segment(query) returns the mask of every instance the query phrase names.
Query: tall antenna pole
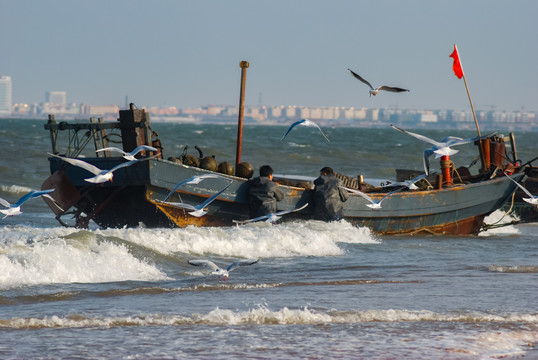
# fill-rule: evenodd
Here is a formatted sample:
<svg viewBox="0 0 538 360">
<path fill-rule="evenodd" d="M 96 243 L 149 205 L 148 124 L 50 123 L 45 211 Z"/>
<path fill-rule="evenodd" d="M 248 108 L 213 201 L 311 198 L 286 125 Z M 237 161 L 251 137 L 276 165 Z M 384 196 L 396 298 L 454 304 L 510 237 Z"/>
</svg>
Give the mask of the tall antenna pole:
<svg viewBox="0 0 538 360">
<path fill-rule="evenodd" d="M 237 138 L 236 153 L 236 157 L 235 168 L 237 169 L 238 164 L 241 163 L 242 138 L 243 130 L 244 103 L 245 93 L 246 74 L 246 70 L 249 66 L 249 61 L 241 61 L 239 65 L 241 69 L 241 76 L 240 99 L 239 104 L 238 127 Z"/>
</svg>

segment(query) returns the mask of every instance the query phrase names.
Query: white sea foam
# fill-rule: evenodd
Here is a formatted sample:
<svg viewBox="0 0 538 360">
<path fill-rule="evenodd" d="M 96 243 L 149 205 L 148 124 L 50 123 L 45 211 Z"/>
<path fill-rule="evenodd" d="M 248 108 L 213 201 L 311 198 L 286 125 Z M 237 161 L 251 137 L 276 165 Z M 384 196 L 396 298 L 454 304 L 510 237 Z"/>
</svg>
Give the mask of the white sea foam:
<svg viewBox="0 0 538 360">
<path fill-rule="evenodd" d="M 42 229 L 19 227 L 15 228 L 3 227 L 0 231 L 0 288 L 7 288 L 28 285 L 63 283 L 93 283 L 132 280 L 150 281 L 167 279 L 166 275 L 153 264 L 137 258 L 132 254 L 127 246 L 103 240 L 94 233 L 89 231 L 76 231 L 62 228 Z"/>
<path fill-rule="evenodd" d="M 517 216 L 511 213 L 507 213 L 501 210 L 497 210 L 491 214 L 484 219 L 485 224 L 494 226 L 500 224 L 506 224 L 520 219 Z M 514 225 L 505 226 L 496 228 L 492 228 L 486 231 L 478 233 L 480 236 L 503 235 L 517 235 L 521 233 L 518 227 Z"/>
<path fill-rule="evenodd" d="M 2 192 L 17 194 L 24 194 L 29 192 L 34 189 L 32 189 L 27 187 L 17 185 L 13 185 L 5 186 L 7 185 L 2 185 L 0 188 Z"/>
<path fill-rule="evenodd" d="M 526 265 L 511 266 L 495 265 L 490 265 L 488 269 L 488 270 L 492 272 L 509 273 L 538 273 L 538 266 Z"/>
<path fill-rule="evenodd" d="M 484 313 L 466 314 L 443 314 L 427 311 L 389 310 L 343 311 L 316 311 L 306 307 L 302 308 L 292 309 L 285 307 L 278 310 L 271 310 L 264 305 L 259 307 L 243 311 L 216 308 L 205 314 L 195 313 L 188 315 L 169 315 L 151 314 L 134 316 L 114 317 L 89 317 L 82 315 L 74 315 L 62 317 L 56 316 L 37 318 L 6 318 L 0 320 L 0 327 L 11 328 L 42 328 L 59 327 L 66 328 L 87 327 L 144 326 L 167 325 L 269 325 L 307 325 L 330 324 L 350 324 L 376 322 L 386 323 L 403 322 L 444 322 L 449 323 L 460 322 L 469 323 L 473 322 L 484 323 L 492 322 L 499 323 L 509 323 L 516 322 L 532 324 L 538 323 L 538 314 L 493 315 Z M 538 341 L 538 330 L 525 332 L 529 342 Z M 485 334 L 479 338 L 490 338 L 494 334 Z"/>
<path fill-rule="evenodd" d="M 289 146 L 293 147 L 302 148 L 310 148 L 311 146 L 312 145 L 306 144 L 300 144 L 293 142 L 289 142 Z"/>
<path fill-rule="evenodd" d="M 37 228 L 21 226 L 13 227 L 5 226 L 0 228 L 0 288 L 5 288 L 28 285 L 63 283 L 93 283 L 136 280 L 143 281 L 155 281 L 168 279 L 165 273 L 159 269 L 159 264 L 151 263 L 155 252 L 167 256 L 182 254 L 204 255 L 208 254 L 226 257 L 262 257 L 329 256 L 337 256 L 345 253 L 339 243 L 380 243 L 370 233 L 368 229 L 354 227 L 345 221 L 332 223 L 311 221 L 272 225 L 264 222 L 239 227 L 209 228 L 189 227 L 185 229 L 132 229 L 78 230 L 70 228 Z"/>
<path fill-rule="evenodd" d="M 96 230 L 96 233 L 106 236 L 115 236 L 165 254 L 181 253 L 198 254 L 211 254 L 220 256 L 241 257 L 284 257 L 307 256 L 333 256 L 342 255 L 344 251 L 338 244 L 343 243 L 380 243 L 367 229 L 355 227 L 345 221 L 330 223 L 309 221 L 307 222 L 296 222 L 273 225 L 265 222 L 255 223 L 244 226 L 211 228 L 205 227 L 188 227 L 184 229 L 116 229 Z"/>
</svg>

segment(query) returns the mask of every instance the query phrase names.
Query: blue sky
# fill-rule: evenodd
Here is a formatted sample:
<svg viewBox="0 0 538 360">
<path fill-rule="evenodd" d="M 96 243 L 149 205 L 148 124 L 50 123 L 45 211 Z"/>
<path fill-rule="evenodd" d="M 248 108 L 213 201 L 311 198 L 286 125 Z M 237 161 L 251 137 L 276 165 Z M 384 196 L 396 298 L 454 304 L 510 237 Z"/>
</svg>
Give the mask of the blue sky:
<svg viewBox="0 0 538 360">
<path fill-rule="evenodd" d="M 364 1 L 280 0 L 237 1 L 111 0 L 76 1 L 68 0 L 0 0 L 0 75 L 10 75 L 13 81 L 13 102 L 43 103 L 46 91 L 67 91 L 67 102 L 124 105 L 126 95 L 139 106 L 197 107 L 212 104 L 234 105 L 239 102 L 240 60 L 249 60 L 246 89 L 246 105 L 268 105 L 396 107 L 407 109 L 470 109 L 464 83 L 453 75 L 450 54 L 457 43 L 475 108 L 538 111 L 538 1 L 464 0 L 443 1 L 421 0 Z M 368 97 L 368 87 L 349 75 L 348 67 L 362 75 L 375 86 L 388 85 L 409 88 L 411 93 L 382 93 L 375 97 Z"/>
</svg>

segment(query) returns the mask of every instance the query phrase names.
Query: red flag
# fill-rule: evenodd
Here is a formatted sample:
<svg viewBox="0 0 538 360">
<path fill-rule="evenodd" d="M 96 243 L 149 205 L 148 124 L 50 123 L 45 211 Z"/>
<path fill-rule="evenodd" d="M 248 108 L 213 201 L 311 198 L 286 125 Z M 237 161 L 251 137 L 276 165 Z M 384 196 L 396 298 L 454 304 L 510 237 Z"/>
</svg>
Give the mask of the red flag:
<svg viewBox="0 0 538 360">
<path fill-rule="evenodd" d="M 454 50 L 452 54 L 448 57 L 452 57 L 454 59 L 453 66 L 453 70 L 456 76 L 460 79 L 462 78 L 464 74 L 463 71 L 460 61 L 459 56 L 456 45 L 454 45 Z"/>
</svg>

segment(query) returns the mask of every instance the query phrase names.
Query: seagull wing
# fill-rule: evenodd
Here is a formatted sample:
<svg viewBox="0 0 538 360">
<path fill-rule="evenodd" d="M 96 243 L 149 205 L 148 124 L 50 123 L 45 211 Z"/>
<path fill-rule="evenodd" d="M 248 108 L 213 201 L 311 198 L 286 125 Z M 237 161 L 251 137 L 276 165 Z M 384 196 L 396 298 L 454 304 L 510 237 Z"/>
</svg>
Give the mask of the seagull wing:
<svg viewBox="0 0 538 360">
<path fill-rule="evenodd" d="M 207 260 L 189 260 L 188 263 L 194 266 L 200 266 L 210 270 L 215 271 L 219 270 L 219 268 L 216 264 L 211 261 Z"/>
<path fill-rule="evenodd" d="M 194 210 L 198 210 L 196 207 L 190 204 L 179 202 L 169 202 L 157 200 L 156 202 L 161 203 L 159 204 L 164 204 L 172 206 L 178 207 L 189 210 L 194 211 Z"/>
<path fill-rule="evenodd" d="M 2 198 L 0 198 L 0 204 L 1 204 L 6 207 L 8 208 L 11 207 L 11 204 L 6 200 Z"/>
<path fill-rule="evenodd" d="M 348 69 L 355 78 L 356 78 L 365 84 L 369 86 L 371 90 L 375 90 L 371 84 L 366 80 L 356 73 L 352 71 L 352 70 L 348 68 Z"/>
<path fill-rule="evenodd" d="M 228 188 L 231 184 L 231 183 L 224 188 L 215 194 L 210 197 L 205 201 L 201 204 L 194 207 L 198 210 L 200 210 L 204 208 L 212 202 Z"/>
<path fill-rule="evenodd" d="M 404 189 L 406 187 L 404 186 L 402 187 L 397 189 L 390 192 L 381 199 L 378 203 L 380 205 L 385 199 L 389 197 L 395 193 L 400 191 Z"/>
<path fill-rule="evenodd" d="M 239 224 L 244 224 L 258 221 L 271 218 L 273 216 L 279 217 L 282 215 L 302 210 L 308 206 L 308 203 L 305 204 L 299 208 L 294 209 L 290 210 L 286 210 L 278 212 L 271 214 L 264 215 L 254 218 L 247 220 L 242 220 L 244 221 L 238 220 L 233 220 L 234 223 Z"/>
<path fill-rule="evenodd" d="M 105 148 L 104 148 L 96 150 L 96 152 L 109 151 L 116 152 L 120 153 L 124 155 L 127 155 L 128 153 L 124 151 L 123 150 L 116 147 L 107 147 Z"/>
<path fill-rule="evenodd" d="M 134 155 L 133 156 L 142 151 L 146 151 L 159 152 L 157 151 L 159 150 L 154 147 L 146 145 L 141 145 L 137 147 L 132 151 L 131 150 L 130 155 Z"/>
<path fill-rule="evenodd" d="M 281 141 L 285 138 L 294 127 L 305 122 L 304 118 L 303 120 L 298 120 L 300 121 L 295 122 L 290 126 L 285 134 L 280 140 Z"/>
<path fill-rule="evenodd" d="M 280 216 L 286 214 L 299 211 L 305 209 L 309 204 L 307 203 L 302 206 L 301 207 L 290 210 L 286 210 L 278 212 L 277 211 L 274 215 Z"/>
<path fill-rule="evenodd" d="M 102 171 L 102 170 L 95 166 L 82 160 L 66 157 L 50 154 L 51 155 L 55 157 L 59 158 L 71 164 L 72 165 L 82 168 L 94 174 L 95 175 L 99 175 Z"/>
<path fill-rule="evenodd" d="M 371 197 L 360 191 L 353 189 L 349 189 L 351 188 L 344 187 L 344 189 L 350 192 L 361 196 L 373 204 L 374 204 L 378 203 L 371 198 Z"/>
<path fill-rule="evenodd" d="M 260 260 L 258 259 L 243 259 L 245 260 L 240 260 L 235 262 L 228 266 L 227 271 L 229 272 L 240 266 L 248 266 L 256 263 Z"/>
<path fill-rule="evenodd" d="M 434 145 L 438 146 L 442 145 L 440 143 L 432 139 L 422 135 L 407 131 L 397 127 L 391 124 L 390 126 L 395 129 L 402 132 L 412 136 L 418 139 L 429 143 Z"/>
<path fill-rule="evenodd" d="M 429 175 L 425 173 L 425 174 L 420 175 L 416 177 L 409 181 L 409 184 L 414 184 L 419 181 L 427 177 Z"/>
<path fill-rule="evenodd" d="M 303 120 L 305 120 L 303 124 L 306 126 L 310 126 L 317 127 L 320 132 L 327 141 L 330 142 L 326 135 L 323 132 L 319 125 L 313 121 L 305 119 Z"/>
<path fill-rule="evenodd" d="M 269 218 L 271 215 L 275 215 L 273 214 L 267 214 L 269 215 L 265 215 L 250 219 L 246 220 L 232 220 L 234 223 L 239 224 L 245 224 L 253 222 L 255 222 Z"/>
<path fill-rule="evenodd" d="M 52 196 L 51 196 L 47 194 L 42 194 L 43 198 L 48 198 L 60 211 L 65 212 L 65 211 Z"/>
<path fill-rule="evenodd" d="M 536 197 L 530 193 L 525 187 L 513 179 L 505 173 L 505 177 L 506 176 L 511 180 L 523 191 L 524 191 L 531 199 L 534 198 Z"/>
<path fill-rule="evenodd" d="M 164 202 L 169 199 L 169 198 L 178 188 L 184 184 L 189 182 L 195 179 L 197 177 L 195 176 L 194 176 L 180 182 L 174 186 L 174 187 L 165 198 L 163 201 Z"/>
<path fill-rule="evenodd" d="M 197 175 L 190 178 L 185 182 L 188 184 L 199 184 L 202 180 L 212 178 L 226 178 L 222 176 L 217 174 L 204 174 L 202 175 Z"/>
<path fill-rule="evenodd" d="M 429 161 L 429 157 L 434 154 L 434 150 L 432 149 L 426 149 L 425 151 L 424 149 L 423 162 L 424 168 L 426 176 L 430 175 L 429 174 L 429 168 L 430 164 Z"/>
<path fill-rule="evenodd" d="M 46 190 L 36 191 L 33 190 L 28 193 L 19 199 L 15 205 L 13 206 L 17 207 L 22 205 L 23 203 L 32 198 L 38 197 L 43 195 L 46 194 L 53 192 L 55 189 L 50 189 Z"/>
<path fill-rule="evenodd" d="M 139 161 L 140 160 L 133 160 L 119 164 L 115 166 L 111 169 L 106 172 L 113 172 L 121 168 L 130 166 Z"/>
<path fill-rule="evenodd" d="M 449 146 L 459 145 L 461 144 L 472 143 L 479 140 L 486 138 L 488 138 L 496 134 L 498 132 L 496 131 L 487 135 L 472 137 L 474 138 L 463 139 L 455 137 L 447 137 L 452 140 L 454 141 L 452 142 L 451 142 Z"/>
<path fill-rule="evenodd" d="M 378 88 L 378 90 L 382 90 L 392 92 L 409 92 L 410 90 L 397 87 L 382 86 Z"/>
</svg>

